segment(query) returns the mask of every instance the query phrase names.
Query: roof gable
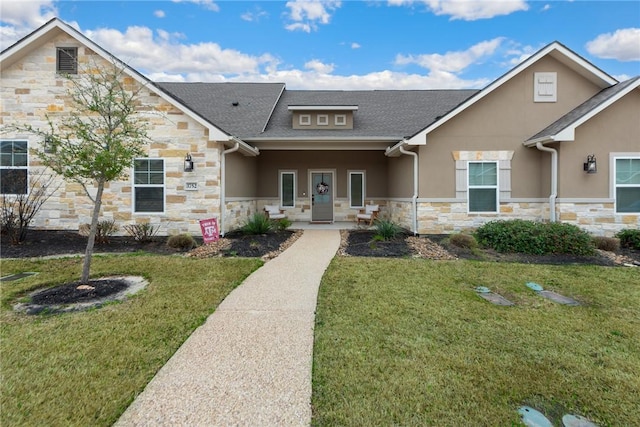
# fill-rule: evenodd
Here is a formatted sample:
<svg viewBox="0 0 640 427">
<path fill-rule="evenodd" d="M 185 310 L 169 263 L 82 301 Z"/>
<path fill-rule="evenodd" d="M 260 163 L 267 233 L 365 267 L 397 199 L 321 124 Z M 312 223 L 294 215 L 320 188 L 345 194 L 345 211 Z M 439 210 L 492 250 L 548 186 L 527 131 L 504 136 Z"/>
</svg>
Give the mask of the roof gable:
<svg viewBox="0 0 640 427">
<path fill-rule="evenodd" d="M 532 146 L 539 142 L 546 143 L 560 141 L 573 141 L 575 137 L 575 129 L 579 126 L 635 89 L 640 88 L 640 75 L 624 82 L 618 83 L 603 90 L 571 111 L 531 138 L 523 143 L 527 146 Z"/>
<path fill-rule="evenodd" d="M 544 57 L 548 55 L 552 57 L 590 81 L 603 89 L 617 83 L 617 80 L 584 59 L 563 45 L 557 42 L 553 42 L 540 50 L 536 53 L 490 84 L 475 95 L 464 102 L 435 122 L 431 124 L 412 136 L 390 148 L 389 152 L 396 151 L 400 145 L 407 143 L 410 145 L 423 145 L 426 140 L 426 136 L 430 133 L 491 93 Z"/>
<path fill-rule="evenodd" d="M 201 115 L 194 111 L 166 92 L 160 89 L 151 81 L 131 67 L 92 41 L 74 28 L 58 18 L 53 18 L 42 26 L 9 47 L 0 53 L 0 68 L 5 68 L 27 55 L 34 49 L 51 39 L 62 34 L 66 34 L 94 52 L 107 61 L 115 61 L 123 66 L 126 73 L 138 82 L 193 119 L 209 130 L 209 139 L 229 142 L 234 145 L 238 140 L 221 129 Z M 241 149 L 246 154 L 255 155 L 258 151 L 241 141 Z"/>
</svg>

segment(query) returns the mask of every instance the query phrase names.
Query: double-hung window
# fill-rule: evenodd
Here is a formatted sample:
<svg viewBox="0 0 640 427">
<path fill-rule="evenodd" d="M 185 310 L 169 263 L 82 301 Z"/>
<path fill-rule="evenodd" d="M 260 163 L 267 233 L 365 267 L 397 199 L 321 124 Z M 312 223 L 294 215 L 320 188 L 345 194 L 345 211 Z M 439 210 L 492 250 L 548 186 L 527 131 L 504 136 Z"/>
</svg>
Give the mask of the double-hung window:
<svg viewBox="0 0 640 427">
<path fill-rule="evenodd" d="M 295 207 L 295 181 L 296 175 L 295 171 L 280 171 L 280 206 L 283 207 Z"/>
<path fill-rule="evenodd" d="M 640 213 L 640 158 L 615 158 L 615 188 L 616 212 L 621 213 Z"/>
<path fill-rule="evenodd" d="M 161 213 L 164 211 L 165 199 L 165 188 L 164 159 L 148 159 L 136 159 L 134 162 L 134 212 L 139 213 Z"/>
<path fill-rule="evenodd" d="M 27 141 L 22 141 L 4 140 L 0 142 L 0 194 L 27 194 L 28 182 L 28 170 Z"/>
<path fill-rule="evenodd" d="M 498 166 L 497 162 L 468 162 L 468 208 L 469 212 L 497 212 L 498 208 Z"/>
<path fill-rule="evenodd" d="M 365 197 L 365 176 L 364 172 L 356 171 L 349 171 L 349 202 L 351 208 L 363 208 L 365 203 L 364 201 Z"/>
</svg>

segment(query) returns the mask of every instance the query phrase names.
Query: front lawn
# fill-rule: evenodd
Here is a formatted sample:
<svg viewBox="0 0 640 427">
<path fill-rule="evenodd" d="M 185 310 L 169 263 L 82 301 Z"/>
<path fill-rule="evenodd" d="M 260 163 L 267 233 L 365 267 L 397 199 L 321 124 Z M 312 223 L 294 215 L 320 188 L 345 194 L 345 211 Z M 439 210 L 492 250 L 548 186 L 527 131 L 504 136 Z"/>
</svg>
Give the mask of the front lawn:
<svg viewBox="0 0 640 427">
<path fill-rule="evenodd" d="M 82 262 L 81 258 L 40 261 L 26 260 L 2 261 L 2 276 L 20 272 L 39 272 L 35 276 L 11 282 L 0 282 L 2 299 L 0 340 L 0 385 L 1 405 L 0 426 L 110 426 L 121 414 L 183 342 L 215 309 L 228 293 L 261 264 L 260 260 L 235 258 L 198 260 L 181 257 L 151 256 L 95 256 L 92 265 L 92 277 L 115 274 L 142 276 L 150 282 L 147 289 L 121 303 L 115 303 L 88 312 L 31 316 L 13 313 L 9 302 L 28 291 L 48 284 L 79 280 Z"/>
<path fill-rule="evenodd" d="M 450 426 L 498 426 L 519 425 L 517 409 L 524 404 L 539 409 L 558 426 L 563 413 L 582 414 L 600 425 L 636 425 L 640 398 L 640 275 L 637 268 L 619 268 L 588 266 L 559 266 L 461 261 L 400 260 L 336 257 L 325 274 L 320 290 L 316 321 L 313 380 L 313 426 L 420 426 L 427 425 Z M 530 281 L 580 301 L 584 305 L 573 307 L 560 305 L 542 298 L 524 285 Z M 485 286 L 514 302 L 512 307 L 496 306 L 480 298 L 474 290 L 475 286 Z"/>
</svg>

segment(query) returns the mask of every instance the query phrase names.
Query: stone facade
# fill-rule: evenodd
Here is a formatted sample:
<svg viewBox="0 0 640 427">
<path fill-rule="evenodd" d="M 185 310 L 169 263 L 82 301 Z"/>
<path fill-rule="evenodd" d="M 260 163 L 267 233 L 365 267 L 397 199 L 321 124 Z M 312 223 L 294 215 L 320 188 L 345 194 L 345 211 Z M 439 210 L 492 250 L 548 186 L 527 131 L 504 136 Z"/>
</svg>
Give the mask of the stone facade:
<svg viewBox="0 0 640 427">
<path fill-rule="evenodd" d="M 159 234 L 200 233 L 198 220 L 220 216 L 220 156 L 222 145 L 209 139 L 207 129 L 165 100 L 150 88 L 141 88 L 135 79 L 127 76 L 124 81 L 131 89 L 141 89 L 138 98 L 140 118 L 148 127 L 147 133 L 152 142 L 144 149 L 149 158 L 164 160 L 165 181 L 164 185 L 165 209 L 162 213 L 135 213 L 133 206 L 133 183 L 131 171 L 125 179 L 108 183 L 104 193 L 101 219 L 114 220 L 120 226 L 121 234 L 125 224 L 149 223 L 160 226 Z M 77 44 L 73 38 L 58 37 L 38 47 L 24 60 L 2 70 L 2 110 L 1 121 L 4 126 L 29 124 L 43 130 L 48 129 L 47 116 L 53 119 L 69 113 L 71 105 L 67 92 L 69 84 L 65 77 L 56 73 L 56 46 Z M 32 222 L 32 226 L 53 229 L 78 229 L 79 225 L 90 222 L 93 204 L 80 184 L 58 180 L 54 188 L 58 188 Z M 79 70 L 96 65 L 111 66 L 88 48 L 80 47 L 78 51 Z M 2 140 L 27 140 L 30 149 L 38 147 L 42 142 L 39 137 L 23 132 L 2 132 Z M 191 153 L 195 165 L 194 172 L 184 172 L 183 167 L 184 156 Z M 29 164 L 31 177 L 37 174 L 37 158 L 30 155 Z M 93 195 L 96 189 L 89 186 L 89 190 Z"/>
</svg>

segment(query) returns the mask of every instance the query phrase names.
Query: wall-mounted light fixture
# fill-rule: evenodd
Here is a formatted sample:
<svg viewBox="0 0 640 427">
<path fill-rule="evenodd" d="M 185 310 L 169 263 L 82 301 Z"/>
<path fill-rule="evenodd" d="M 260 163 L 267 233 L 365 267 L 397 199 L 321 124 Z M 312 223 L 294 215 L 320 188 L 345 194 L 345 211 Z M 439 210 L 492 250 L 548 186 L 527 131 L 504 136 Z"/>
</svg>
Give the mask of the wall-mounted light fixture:
<svg viewBox="0 0 640 427">
<path fill-rule="evenodd" d="M 194 168 L 194 163 L 190 154 L 188 152 L 184 160 L 184 171 L 187 172 L 192 172 Z"/>
<path fill-rule="evenodd" d="M 46 136 L 44 139 L 44 152 L 47 153 L 53 153 L 55 150 L 53 143 L 53 138 L 50 136 Z"/>
<path fill-rule="evenodd" d="M 594 154 L 592 154 L 587 156 L 587 161 L 583 166 L 584 171 L 590 174 L 598 172 L 597 171 L 597 167 L 596 158 Z"/>
</svg>

